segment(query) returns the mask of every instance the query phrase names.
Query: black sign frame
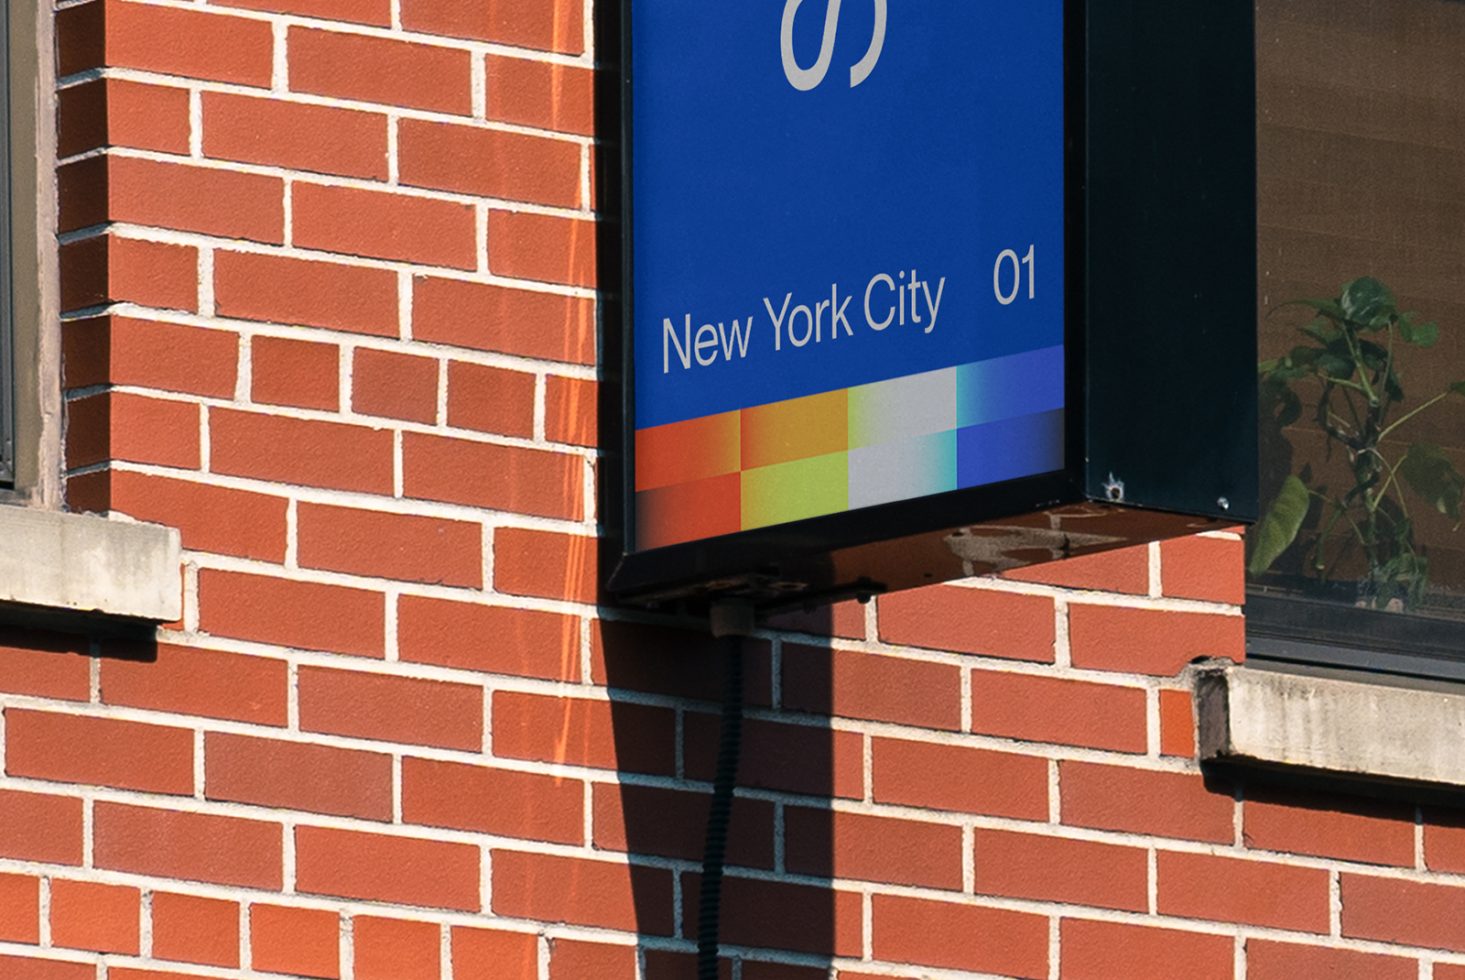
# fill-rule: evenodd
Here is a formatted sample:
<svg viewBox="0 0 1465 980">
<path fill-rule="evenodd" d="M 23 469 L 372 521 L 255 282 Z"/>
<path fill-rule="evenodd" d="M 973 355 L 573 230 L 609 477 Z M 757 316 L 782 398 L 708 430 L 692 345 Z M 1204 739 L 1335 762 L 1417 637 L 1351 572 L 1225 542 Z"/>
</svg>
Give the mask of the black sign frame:
<svg viewBox="0 0 1465 980">
<path fill-rule="evenodd" d="M 634 423 L 633 167 L 631 5 L 661 0 L 624 0 L 596 24 L 599 51 L 614 51 L 613 85 L 602 85 L 597 107 L 598 132 L 618 134 L 618 146 L 600 146 L 598 160 L 605 215 L 599 240 L 601 281 L 618 292 L 602 301 L 601 515 L 606 525 L 600 556 L 608 599 L 638 604 L 699 603 L 733 595 L 773 608 L 878 593 L 1033 562 L 1255 520 L 1255 170 L 1253 14 L 1248 7 L 1202 0 L 1065 0 L 1065 262 L 1066 467 L 1061 471 L 643 551 L 635 551 Z M 1195 312 L 1208 345 L 1230 321 L 1238 348 L 1202 374 L 1157 385 L 1135 397 L 1103 382 L 1091 352 L 1103 346 L 1133 352 L 1159 347 L 1161 365 L 1193 356 L 1199 345 L 1164 337 L 1168 324 L 1114 315 L 1111 286 L 1090 284 L 1125 266 L 1109 237 L 1130 235 L 1132 250 L 1153 250 L 1157 267 L 1146 278 L 1161 307 L 1185 307 L 1187 295 L 1207 296 L 1218 281 L 1230 280 L 1246 301 Z M 1186 472 L 1184 459 L 1171 468 L 1151 456 L 1188 445 L 1198 435 L 1184 420 L 1189 410 L 1214 419 L 1218 400 L 1239 425 L 1205 434 L 1222 443 L 1229 473 Z M 1218 135 L 1235 141 L 1183 172 L 1174 168 L 1173 153 L 1197 132 L 1186 116 L 1216 101 L 1227 110 Z M 1211 208 L 1195 221 L 1233 213 L 1227 254 L 1212 272 L 1204 267 L 1216 257 L 1174 247 L 1198 240 L 1182 202 L 1211 195 Z M 992 562 L 982 550 L 958 545 L 986 535 L 1004 537 L 1006 550 Z M 1152 199 L 1154 210 L 1126 219 L 1104 202 Z M 1109 357 L 1101 370 L 1114 374 L 1121 362 Z"/>
</svg>

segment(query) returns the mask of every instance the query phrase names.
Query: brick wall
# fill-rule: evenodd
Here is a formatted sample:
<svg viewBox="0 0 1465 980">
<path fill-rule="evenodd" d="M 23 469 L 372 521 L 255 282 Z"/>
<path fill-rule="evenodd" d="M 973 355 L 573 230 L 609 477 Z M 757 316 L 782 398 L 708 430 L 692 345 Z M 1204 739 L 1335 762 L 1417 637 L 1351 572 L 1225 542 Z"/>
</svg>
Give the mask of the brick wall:
<svg viewBox="0 0 1465 980">
<path fill-rule="evenodd" d="M 703 822 L 714 762 L 722 651 L 698 632 L 602 610 L 595 603 L 596 370 L 589 0 L 88 0 L 58 9 L 60 183 L 69 504 L 178 526 L 186 549 L 184 618 L 141 643 L 8 630 L 0 650 L 0 975 L 13 980 L 322 977 L 350 980 L 690 979 Z M 1242 657 L 1241 541 L 1223 533 L 790 617 L 749 643 L 744 767 L 725 895 L 729 978 L 783 980 L 955 977 L 1461 980 L 1465 958 L 1465 818 L 1445 811 L 1218 783 L 1199 773 L 1184 667 L 1199 657 Z"/>
</svg>

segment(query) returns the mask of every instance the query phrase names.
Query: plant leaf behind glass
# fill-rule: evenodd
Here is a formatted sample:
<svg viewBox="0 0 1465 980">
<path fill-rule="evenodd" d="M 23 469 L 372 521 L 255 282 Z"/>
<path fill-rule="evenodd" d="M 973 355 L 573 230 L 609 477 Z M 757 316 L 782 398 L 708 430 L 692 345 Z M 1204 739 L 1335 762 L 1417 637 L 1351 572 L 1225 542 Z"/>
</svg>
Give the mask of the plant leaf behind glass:
<svg viewBox="0 0 1465 980">
<path fill-rule="evenodd" d="M 1263 416 L 1276 430 L 1271 441 L 1285 447 L 1286 472 L 1250 538 L 1248 570 L 1254 577 L 1266 572 L 1297 544 L 1304 528 L 1317 531 L 1300 555 L 1303 574 L 1327 584 L 1341 561 L 1360 554 L 1368 571 L 1359 585 L 1358 604 L 1381 608 L 1413 608 L 1421 602 L 1429 580 L 1426 550 L 1416 542 L 1410 507 L 1428 506 L 1460 525 L 1465 480 L 1438 446 L 1423 442 L 1384 444 L 1409 422 L 1454 395 L 1465 395 L 1465 382 L 1458 382 L 1394 419 L 1391 415 L 1405 398 L 1400 365 L 1439 340 L 1439 325 L 1398 309 L 1392 290 L 1376 279 L 1367 276 L 1345 284 L 1337 298 L 1297 300 L 1279 306 L 1310 308 L 1317 316 L 1298 328 L 1305 340 L 1285 356 L 1259 364 Z M 1310 466 L 1292 474 L 1289 449 L 1280 433 L 1310 411 L 1312 423 L 1324 434 L 1326 459 L 1338 451 L 1346 456 L 1351 483 L 1334 489 L 1315 477 Z"/>
</svg>

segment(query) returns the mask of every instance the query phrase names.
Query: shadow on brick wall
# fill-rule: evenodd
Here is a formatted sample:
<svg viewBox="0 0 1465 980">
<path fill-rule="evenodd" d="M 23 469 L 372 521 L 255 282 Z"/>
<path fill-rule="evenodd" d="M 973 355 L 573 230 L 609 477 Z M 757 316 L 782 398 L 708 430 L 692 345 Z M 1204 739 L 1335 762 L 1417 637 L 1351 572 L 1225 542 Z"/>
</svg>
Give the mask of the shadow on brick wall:
<svg viewBox="0 0 1465 980">
<path fill-rule="evenodd" d="M 863 794 L 863 749 L 859 735 L 834 733 L 829 722 L 832 654 L 827 638 L 852 618 L 826 609 L 784 618 L 743 643 L 745 717 L 742 728 L 741 765 L 731 816 L 721 914 L 722 977 L 731 977 L 736 960 L 742 980 L 814 980 L 831 975 L 831 956 L 860 956 L 862 907 L 859 893 L 833 890 L 832 799 Z M 629 855 L 631 896 L 645 980 L 693 980 L 696 976 L 696 947 L 704 839 L 717 761 L 727 649 L 697 620 L 645 616 L 604 604 L 592 631 L 593 682 L 608 688 L 618 784 L 597 784 L 593 804 L 593 847 Z M 619 3 L 596 3 L 596 49 L 601 59 L 596 88 L 597 263 L 599 280 L 598 512 L 606 529 L 599 557 L 602 583 L 620 554 L 612 515 L 620 514 L 621 425 L 621 243 L 620 92 L 616 62 L 621 34 Z"/>
<path fill-rule="evenodd" d="M 834 892 L 831 799 L 862 796 L 863 768 L 859 736 L 841 752 L 826 715 L 788 709 L 790 703 L 812 708 L 829 699 L 829 649 L 816 638 L 830 626 L 827 612 L 802 615 L 795 628 L 808 635 L 795 642 L 769 634 L 745 640 L 741 761 L 729 833 L 720 930 L 725 956 L 741 960 L 743 980 L 809 980 L 830 975 L 830 956 L 860 956 L 861 896 Z M 594 846 L 630 854 L 633 867 L 631 881 L 648 980 L 693 980 L 703 848 L 722 723 L 719 704 L 729 648 L 700 629 L 623 619 L 599 621 L 595 631 L 596 680 L 609 688 L 619 787 L 599 786 L 594 806 Z"/>
</svg>

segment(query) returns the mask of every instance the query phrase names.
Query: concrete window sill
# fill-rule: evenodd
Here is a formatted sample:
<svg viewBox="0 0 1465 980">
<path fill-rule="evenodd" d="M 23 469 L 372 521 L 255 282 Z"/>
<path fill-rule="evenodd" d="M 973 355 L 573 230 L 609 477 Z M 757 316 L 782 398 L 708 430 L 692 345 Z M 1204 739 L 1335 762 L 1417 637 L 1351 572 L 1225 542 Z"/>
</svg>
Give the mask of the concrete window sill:
<svg viewBox="0 0 1465 980">
<path fill-rule="evenodd" d="M 137 622 L 168 622 L 181 617 L 181 547 L 178 532 L 172 528 L 17 506 L 0 506 L 0 611 L 9 618 L 102 617 Z"/>
<path fill-rule="evenodd" d="M 1230 666 L 1201 668 L 1195 678 L 1200 760 L 1225 766 L 1284 770 L 1340 779 L 1444 787 L 1465 787 L 1465 694 L 1453 692 Z"/>
</svg>

